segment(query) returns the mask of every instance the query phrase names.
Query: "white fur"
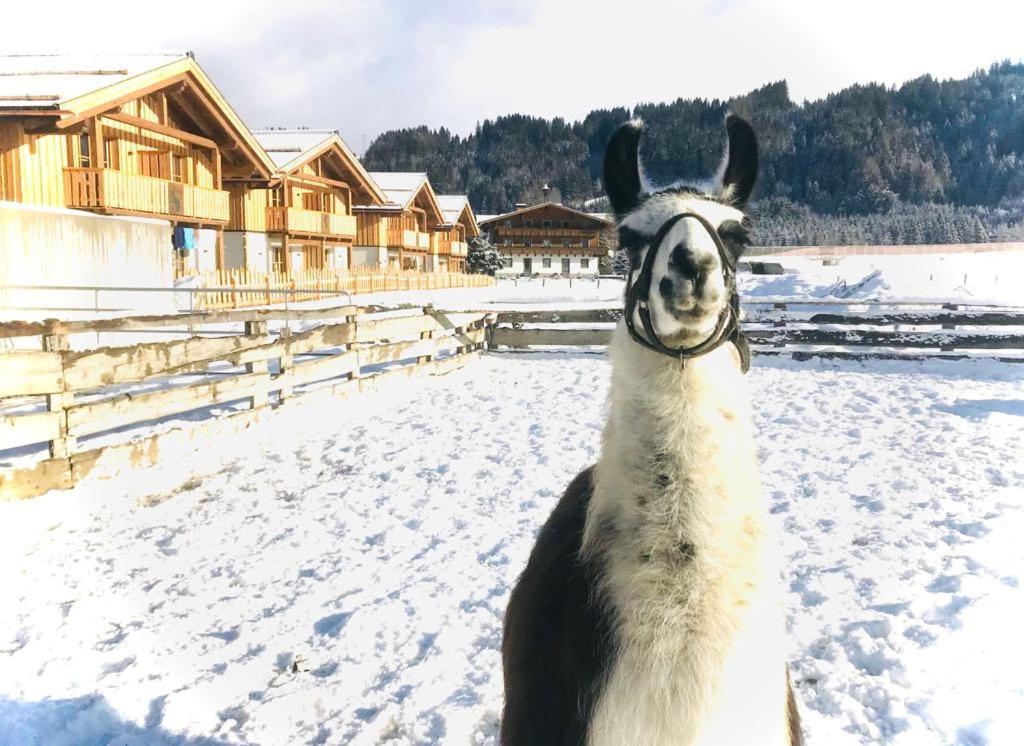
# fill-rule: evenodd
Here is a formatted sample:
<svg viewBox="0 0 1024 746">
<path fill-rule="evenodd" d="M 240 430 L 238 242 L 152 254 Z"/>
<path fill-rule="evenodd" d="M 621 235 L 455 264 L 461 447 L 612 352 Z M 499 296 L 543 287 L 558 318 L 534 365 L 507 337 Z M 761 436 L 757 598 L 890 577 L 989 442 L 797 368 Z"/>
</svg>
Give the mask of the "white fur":
<svg viewBox="0 0 1024 746">
<path fill-rule="evenodd" d="M 621 225 L 643 234 L 653 236 L 665 222 L 675 215 L 684 212 L 695 212 L 708 219 L 711 224 L 717 227 L 727 220 L 742 220 L 744 213 L 728 205 L 696 196 L 667 193 L 651 196 L 639 210 L 626 216 Z M 656 255 L 652 269 L 650 301 L 651 315 L 655 330 L 662 339 L 679 344 L 691 345 L 710 335 L 717 319 L 717 314 L 705 314 L 704 323 L 688 328 L 666 310 L 664 298 L 656 290 L 662 277 L 670 273 L 668 264 L 670 251 L 666 249 Z M 711 278 L 704 286 L 702 296 L 693 300 L 709 307 L 725 301 L 720 259 L 715 243 L 704 227 L 696 221 L 684 219 L 676 223 L 664 239 L 664 246 L 670 247 L 682 242 L 695 252 L 697 261 L 709 260 L 712 265 Z M 647 251 L 658 248 L 648 246 L 641 252 L 640 260 L 632 271 L 635 282 Z M 637 328 L 641 328 L 638 316 L 633 320 Z"/>
<path fill-rule="evenodd" d="M 778 542 L 771 534 L 759 478 L 748 392 L 735 349 L 729 343 L 684 364 L 639 346 L 620 322 L 610 348 L 613 364 L 610 409 L 584 533 L 583 552 L 603 556 L 606 571 L 600 592 L 613 611 L 619 651 L 592 716 L 587 746 L 781 746 L 789 743 L 784 634 Z M 669 198 L 652 198 L 623 224 L 650 233 L 677 211 L 698 209 L 715 225 L 740 213 L 722 204 L 674 195 Z M 717 252 L 697 223 L 685 227 L 692 246 Z M 724 297 L 706 309 L 712 324 Z M 704 318 L 682 332 L 692 334 L 708 322 Z M 680 551 L 682 544 L 692 547 L 692 557 Z"/>
</svg>

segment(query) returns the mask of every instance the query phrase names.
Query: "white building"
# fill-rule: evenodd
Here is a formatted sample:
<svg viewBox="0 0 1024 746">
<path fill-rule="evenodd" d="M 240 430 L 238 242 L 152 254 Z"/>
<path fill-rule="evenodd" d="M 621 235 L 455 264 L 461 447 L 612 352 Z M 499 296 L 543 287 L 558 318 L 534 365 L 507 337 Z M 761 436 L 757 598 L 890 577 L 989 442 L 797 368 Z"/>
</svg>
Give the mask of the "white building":
<svg viewBox="0 0 1024 746">
<path fill-rule="evenodd" d="M 599 261 L 608 251 L 601 246 L 600 234 L 613 224 L 603 216 L 583 212 L 556 203 L 549 202 L 531 206 L 519 206 L 511 213 L 480 218 L 480 228 L 503 257 L 506 265 L 498 272 L 498 276 L 538 275 L 555 276 L 597 276 Z"/>
</svg>

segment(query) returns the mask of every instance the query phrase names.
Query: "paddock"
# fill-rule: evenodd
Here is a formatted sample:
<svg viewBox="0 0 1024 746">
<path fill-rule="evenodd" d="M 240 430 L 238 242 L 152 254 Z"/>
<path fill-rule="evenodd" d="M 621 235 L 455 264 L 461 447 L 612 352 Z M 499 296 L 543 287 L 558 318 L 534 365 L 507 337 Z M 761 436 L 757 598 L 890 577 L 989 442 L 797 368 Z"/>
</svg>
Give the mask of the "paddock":
<svg viewBox="0 0 1024 746">
<path fill-rule="evenodd" d="M 523 352 L 478 356 L 448 375 L 379 388 L 349 399 L 296 400 L 212 448 L 187 457 L 200 475 L 181 485 L 181 462 L 173 458 L 105 480 L 87 476 L 71 490 L 0 505 L 0 646 L 6 666 L 0 685 L 0 719 L 12 743 L 354 743 L 495 743 L 501 701 L 500 632 L 508 591 L 527 558 L 536 531 L 573 475 L 597 457 L 609 365 L 600 354 Z M 837 361 L 758 357 L 751 373 L 766 493 L 785 537 L 792 672 L 810 744 L 1013 743 L 1020 731 L 1024 696 L 1011 685 L 1021 662 L 1016 620 L 1022 617 L 1024 442 L 1023 365 L 985 361 Z"/>
</svg>

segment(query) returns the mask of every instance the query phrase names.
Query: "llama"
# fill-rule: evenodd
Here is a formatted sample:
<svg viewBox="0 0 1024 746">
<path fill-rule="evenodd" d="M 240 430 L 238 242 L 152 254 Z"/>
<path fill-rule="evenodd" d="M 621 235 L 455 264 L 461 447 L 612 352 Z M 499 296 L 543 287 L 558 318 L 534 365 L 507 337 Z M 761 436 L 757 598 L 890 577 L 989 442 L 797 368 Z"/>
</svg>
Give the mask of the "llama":
<svg viewBox="0 0 1024 746">
<path fill-rule="evenodd" d="M 750 356 L 738 325 L 738 303 L 734 277 L 736 262 L 748 242 L 743 209 L 757 174 L 757 140 L 749 123 L 731 114 L 727 119 L 728 149 L 717 192 L 679 186 L 651 192 L 642 186 L 638 147 L 643 125 L 635 120 L 620 127 L 610 140 L 604 159 L 604 183 L 631 265 L 624 316 L 611 341 L 612 379 L 608 416 L 599 461 L 574 479 L 550 516 L 511 595 L 505 621 L 503 649 L 505 703 L 501 732 L 502 746 L 745 746 L 796 746 L 802 742 L 799 720 L 784 658 L 785 635 L 778 541 L 771 533 L 760 483 L 745 373 Z"/>
</svg>

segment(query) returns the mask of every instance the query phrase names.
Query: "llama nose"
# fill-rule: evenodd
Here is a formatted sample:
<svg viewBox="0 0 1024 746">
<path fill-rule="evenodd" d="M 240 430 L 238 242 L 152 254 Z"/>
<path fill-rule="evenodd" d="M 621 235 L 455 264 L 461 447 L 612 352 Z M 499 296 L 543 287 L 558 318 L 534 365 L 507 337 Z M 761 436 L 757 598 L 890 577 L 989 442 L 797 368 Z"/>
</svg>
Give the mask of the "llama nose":
<svg viewBox="0 0 1024 746">
<path fill-rule="evenodd" d="M 673 248 L 669 258 L 669 268 L 682 277 L 697 283 L 703 271 L 703 269 L 698 262 L 693 250 L 680 243 Z"/>
</svg>

